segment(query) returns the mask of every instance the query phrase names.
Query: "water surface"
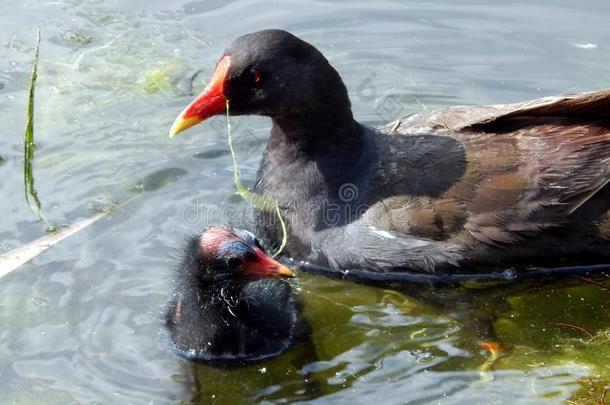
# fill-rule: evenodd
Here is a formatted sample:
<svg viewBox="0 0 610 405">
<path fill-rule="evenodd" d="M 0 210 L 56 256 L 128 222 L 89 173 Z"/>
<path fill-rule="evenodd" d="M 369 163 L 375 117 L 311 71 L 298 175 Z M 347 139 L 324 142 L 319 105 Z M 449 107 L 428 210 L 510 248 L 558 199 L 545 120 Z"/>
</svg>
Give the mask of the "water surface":
<svg viewBox="0 0 610 405">
<path fill-rule="evenodd" d="M 166 136 L 175 115 L 191 100 L 191 76 L 197 91 L 230 41 L 241 34 L 268 27 L 286 28 L 320 48 L 346 80 L 358 120 L 374 125 L 409 113 L 454 104 L 504 103 L 560 93 L 610 88 L 610 3 L 600 0 L 472 1 L 270 1 L 29 0 L 0 3 L 0 157 L 0 253 L 44 235 L 48 227 L 25 204 L 22 173 L 22 137 L 29 75 L 37 25 L 42 32 L 36 116 L 35 185 L 48 221 L 60 227 L 112 206 L 112 215 L 52 248 L 0 281 L 0 403 L 34 404 L 97 403 L 200 403 L 287 402 L 299 399 L 333 403 L 442 403 L 536 404 L 572 401 L 599 403 L 610 377 L 609 290 L 582 281 L 487 291 L 418 289 L 418 294 L 337 282 L 303 274 L 296 282 L 313 330 L 313 347 L 298 348 L 277 359 L 239 369 L 222 370 L 188 365 L 164 349 L 161 316 L 169 291 L 173 266 L 185 236 L 212 223 L 238 222 L 244 206 L 234 194 L 223 118 L 217 118 L 171 141 Z M 247 117 L 233 122 L 243 181 L 251 185 L 269 127 L 269 120 Z M 505 346 L 504 355 L 493 362 L 478 342 L 495 332 Z"/>
</svg>

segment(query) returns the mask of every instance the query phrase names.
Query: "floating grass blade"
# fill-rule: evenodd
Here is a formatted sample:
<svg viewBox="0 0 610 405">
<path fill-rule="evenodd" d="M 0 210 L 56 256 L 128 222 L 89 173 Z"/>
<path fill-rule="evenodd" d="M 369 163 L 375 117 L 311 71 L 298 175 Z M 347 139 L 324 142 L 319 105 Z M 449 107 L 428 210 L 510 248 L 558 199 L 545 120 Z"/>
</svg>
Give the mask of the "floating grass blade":
<svg viewBox="0 0 610 405">
<path fill-rule="evenodd" d="M 99 213 L 91 217 L 86 218 L 70 226 L 44 236 L 36 240 L 1 255 L 0 256 L 0 278 L 11 272 L 30 260 L 48 249 L 59 242 L 87 227 L 107 215 L 106 213 Z"/>
<path fill-rule="evenodd" d="M 32 259 L 63 240 L 85 229 L 99 220 L 118 209 L 122 209 L 132 202 L 140 198 L 142 194 L 138 194 L 121 203 L 112 204 L 102 208 L 101 211 L 68 226 L 55 231 L 35 240 L 0 255 L 0 278 L 15 270 Z M 158 188 L 164 187 L 165 183 L 161 183 Z M 104 233 L 99 233 L 95 236 L 99 237 Z"/>
<path fill-rule="evenodd" d="M 46 219 L 43 214 L 41 208 L 41 203 L 38 197 L 37 192 L 34 186 L 33 165 L 35 143 L 34 142 L 34 106 L 35 84 L 36 84 L 40 42 L 41 38 L 40 29 L 37 30 L 37 39 L 31 77 L 29 91 L 27 111 L 25 136 L 24 143 L 24 173 L 25 195 L 26 202 L 29 208 L 36 213 L 39 218 L 46 222 Z"/>
<path fill-rule="evenodd" d="M 279 203 L 273 196 L 258 194 L 251 191 L 241 183 L 240 177 L 241 175 L 237 165 L 237 158 L 232 143 L 231 128 L 229 112 L 229 103 L 227 99 L 226 106 L 227 138 L 233 165 L 233 180 L 238 194 L 245 200 L 250 202 L 255 209 L 268 212 L 274 210 L 279 220 L 282 231 L 282 239 L 279 249 L 270 257 L 274 258 L 281 254 L 287 243 L 287 229 L 280 210 Z"/>
</svg>

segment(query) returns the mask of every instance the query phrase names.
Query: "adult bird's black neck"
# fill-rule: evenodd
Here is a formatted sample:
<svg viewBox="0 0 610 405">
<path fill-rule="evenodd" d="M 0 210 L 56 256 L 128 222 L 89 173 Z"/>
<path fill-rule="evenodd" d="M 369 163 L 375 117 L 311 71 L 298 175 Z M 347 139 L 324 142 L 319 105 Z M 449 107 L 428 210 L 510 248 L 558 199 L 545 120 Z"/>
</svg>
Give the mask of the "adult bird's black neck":
<svg viewBox="0 0 610 405">
<path fill-rule="evenodd" d="M 288 158 L 304 159 L 318 161 L 327 157 L 337 159 L 337 165 L 349 164 L 353 154 L 362 148 L 363 138 L 361 127 L 354 119 L 347 90 L 337 71 L 320 55 L 322 60 L 318 69 L 315 74 L 316 79 L 311 85 L 309 92 L 315 95 L 308 105 L 303 105 L 298 112 L 288 112 L 272 117 L 273 125 L 268 145 L 269 150 L 282 151 L 289 154 Z"/>
<path fill-rule="evenodd" d="M 327 165 L 344 169 L 358 159 L 364 143 L 364 137 L 363 128 L 354 120 L 349 105 L 347 109 L 343 110 L 335 108 L 331 110 L 324 109 L 311 112 L 279 116 L 272 119 L 272 127 L 267 149 L 270 158 L 277 163 L 300 161 L 313 161 L 324 164 L 320 169 Z"/>
</svg>

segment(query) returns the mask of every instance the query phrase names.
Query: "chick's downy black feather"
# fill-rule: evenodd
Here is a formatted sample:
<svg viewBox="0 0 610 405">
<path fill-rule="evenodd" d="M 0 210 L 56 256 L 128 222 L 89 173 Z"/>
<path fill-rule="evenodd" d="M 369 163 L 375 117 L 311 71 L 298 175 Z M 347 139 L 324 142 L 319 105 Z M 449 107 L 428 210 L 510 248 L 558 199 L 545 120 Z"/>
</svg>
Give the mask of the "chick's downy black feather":
<svg viewBox="0 0 610 405">
<path fill-rule="evenodd" d="M 243 250 L 231 251 L 235 243 L 255 243 L 253 238 L 247 241 L 232 232 L 232 240 L 222 240 L 219 246 L 209 246 L 217 241 L 206 240 L 201 236 L 193 237 L 186 245 L 181 262 L 176 272 L 175 289 L 174 295 L 168 306 L 166 317 L 166 324 L 173 349 L 180 355 L 193 361 L 228 362 L 255 361 L 279 355 L 296 341 L 303 340 L 308 334 L 308 326 L 301 314 L 300 304 L 291 286 L 283 280 L 273 279 L 256 279 L 239 274 L 239 269 L 230 267 L 240 261 L 226 260 L 230 257 L 235 259 L 244 254 Z"/>
</svg>

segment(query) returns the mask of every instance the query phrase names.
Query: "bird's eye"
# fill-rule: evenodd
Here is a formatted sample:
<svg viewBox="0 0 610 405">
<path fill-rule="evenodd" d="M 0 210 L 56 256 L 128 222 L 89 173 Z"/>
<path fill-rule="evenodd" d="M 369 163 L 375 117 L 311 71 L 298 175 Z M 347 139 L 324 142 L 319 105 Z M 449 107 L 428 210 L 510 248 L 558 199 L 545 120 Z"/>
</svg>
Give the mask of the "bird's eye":
<svg viewBox="0 0 610 405">
<path fill-rule="evenodd" d="M 234 258 L 229 258 L 226 263 L 227 263 L 227 267 L 232 270 L 233 270 L 240 266 L 244 262 L 241 258 L 233 257 Z"/>
<path fill-rule="evenodd" d="M 262 75 L 260 71 L 257 69 L 253 67 L 249 70 L 251 81 L 255 83 L 260 83 L 262 79 Z"/>
</svg>

